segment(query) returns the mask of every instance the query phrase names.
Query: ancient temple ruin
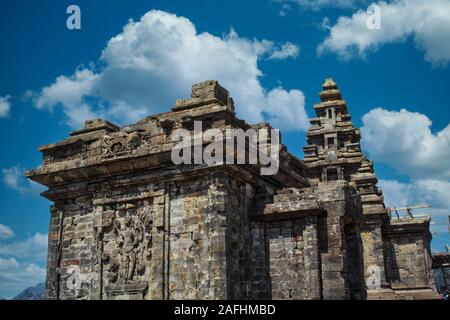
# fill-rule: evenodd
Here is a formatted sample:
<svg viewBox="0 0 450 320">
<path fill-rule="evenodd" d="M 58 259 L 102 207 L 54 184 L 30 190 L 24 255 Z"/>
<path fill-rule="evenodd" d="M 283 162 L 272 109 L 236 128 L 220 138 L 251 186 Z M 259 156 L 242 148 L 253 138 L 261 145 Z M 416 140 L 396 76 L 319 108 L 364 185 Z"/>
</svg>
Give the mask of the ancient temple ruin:
<svg viewBox="0 0 450 320">
<path fill-rule="evenodd" d="M 435 298 L 431 268 L 429 218 L 390 219 L 372 164 L 361 151 L 359 130 L 353 126 L 347 106 L 335 82 L 327 78 L 320 94 L 321 102 L 314 106 L 316 116 L 310 120 L 303 161 L 290 154 L 283 144 L 279 149 L 279 171 L 273 175 L 260 175 L 259 164 L 194 164 L 175 165 L 171 159 L 171 151 L 174 146 L 171 136 L 176 129 L 182 128 L 193 132 L 193 121 L 202 121 L 203 129 L 254 128 L 270 128 L 268 123 L 251 125 L 236 117 L 232 97 L 214 80 L 193 85 L 191 98 L 177 101 L 171 111 L 151 116 L 131 125 L 119 127 L 105 120 L 87 121 L 83 129 L 71 133 L 68 139 L 39 148 L 44 158 L 43 166 L 26 173 L 29 178 L 48 187 L 43 196 L 51 200 L 46 293 L 47 299 L 390 299 Z M 208 141 L 201 141 L 201 147 L 206 147 Z"/>
</svg>

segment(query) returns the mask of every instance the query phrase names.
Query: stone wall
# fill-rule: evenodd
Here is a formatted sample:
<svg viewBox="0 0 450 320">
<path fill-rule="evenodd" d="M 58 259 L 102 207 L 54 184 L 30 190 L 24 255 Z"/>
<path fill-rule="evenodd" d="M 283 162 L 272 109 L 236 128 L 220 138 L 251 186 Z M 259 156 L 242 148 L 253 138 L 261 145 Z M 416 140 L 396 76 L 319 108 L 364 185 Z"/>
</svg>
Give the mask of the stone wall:
<svg viewBox="0 0 450 320">
<path fill-rule="evenodd" d="M 362 244 L 358 226 L 361 216 L 361 206 L 355 191 L 344 181 L 320 183 L 316 188 L 300 189 L 289 189 L 281 190 L 274 198 L 274 203 L 267 206 L 263 218 L 266 224 L 264 229 L 269 240 L 268 252 L 269 256 L 267 260 L 269 264 L 273 298 L 314 299 L 365 299 L 365 291 L 362 273 Z M 291 268 L 291 264 L 296 272 L 287 272 L 286 267 Z"/>
<path fill-rule="evenodd" d="M 56 201 L 51 210 L 51 218 L 49 236 L 49 245 L 47 283 L 47 298 L 75 299 L 85 299 L 92 296 L 91 287 L 86 281 L 77 281 L 84 278 L 89 279 L 92 273 L 95 272 L 96 248 L 97 243 L 93 226 L 93 210 L 92 197 L 88 196 L 77 196 L 77 197 Z"/>
<path fill-rule="evenodd" d="M 253 257 L 252 264 L 257 267 L 258 276 L 254 278 L 253 298 L 290 299 L 320 299 L 321 295 L 320 276 L 320 267 L 317 231 L 317 217 L 305 217 L 297 219 L 267 221 L 253 224 L 252 233 L 252 247 Z"/>
<path fill-rule="evenodd" d="M 50 248 L 61 248 L 62 255 L 59 264 L 55 259 L 55 273 L 49 266 L 48 281 L 49 298 L 68 299 L 233 299 L 241 298 L 250 299 L 264 298 L 281 299 L 337 299 L 362 297 L 358 280 L 360 255 L 355 249 L 360 248 L 350 206 L 354 204 L 345 184 L 329 183 L 316 190 L 289 189 L 274 195 L 274 204 L 264 206 L 265 211 L 261 212 L 256 200 L 257 187 L 234 176 L 217 172 L 188 179 L 166 180 L 162 183 L 135 184 L 128 178 L 129 187 L 115 188 L 122 181 L 110 182 L 110 187 L 95 185 L 90 188 L 100 190 L 68 200 L 55 201 L 63 217 L 63 229 L 59 229 L 58 219 L 53 217 L 55 241 L 50 243 Z M 69 287 L 75 271 L 80 278 L 81 287 Z M 57 273 L 62 274 L 61 278 L 51 277 Z M 62 230 L 62 242 L 57 238 Z M 59 282 L 59 290 L 52 290 Z M 53 210 L 53 215 L 57 216 L 59 211 Z"/>
<path fill-rule="evenodd" d="M 387 252 L 388 262 L 387 277 L 393 288 L 398 289 L 410 289 L 433 288 L 434 278 L 430 268 L 432 264 L 429 243 L 431 235 L 428 230 L 429 222 L 429 218 L 404 218 L 402 219 L 393 219 L 385 231 L 385 244 Z M 412 226 L 415 230 L 410 230 Z"/>
<path fill-rule="evenodd" d="M 176 186 L 172 191 L 169 214 L 170 227 L 169 234 L 169 252 L 168 256 L 169 290 L 167 299 L 200 299 L 227 298 L 228 292 L 226 236 L 227 230 L 227 213 L 225 208 L 227 195 L 227 191 L 221 186 L 225 177 L 216 177 L 212 176 L 207 179 L 189 181 Z"/>
</svg>

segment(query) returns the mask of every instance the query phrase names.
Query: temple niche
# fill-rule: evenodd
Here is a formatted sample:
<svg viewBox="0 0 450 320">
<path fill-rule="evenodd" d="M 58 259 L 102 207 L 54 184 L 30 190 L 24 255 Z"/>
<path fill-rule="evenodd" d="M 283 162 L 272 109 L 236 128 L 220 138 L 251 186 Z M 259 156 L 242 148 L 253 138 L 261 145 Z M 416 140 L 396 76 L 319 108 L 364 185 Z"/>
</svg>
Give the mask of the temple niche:
<svg viewBox="0 0 450 320">
<path fill-rule="evenodd" d="M 369 299 L 389 299 L 436 298 L 431 271 L 429 218 L 390 219 L 372 164 L 360 148 L 360 130 L 354 127 L 346 104 L 335 82 L 327 78 L 320 94 L 320 102 L 313 107 L 317 115 L 310 120 L 303 160 L 296 158 L 281 144 L 279 150 L 279 170 L 275 175 L 260 175 L 261 163 L 249 165 L 219 163 L 211 166 L 204 163 L 175 165 L 170 158 L 175 144 L 172 138 L 176 129 L 194 130 L 194 121 L 202 121 L 202 130 L 252 129 L 271 128 L 267 123 L 251 125 L 236 117 L 233 100 L 227 90 L 213 79 L 193 85 L 191 98 L 177 100 L 171 111 L 147 117 L 133 124 L 121 127 L 100 119 L 87 121 L 83 129 L 74 131 L 66 140 L 40 147 L 44 160 L 42 166 L 26 173 L 29 178 L 48 187 L 43 196 L 51 200 L 46 295 L 48 299 Z M 201 147 L 205 148 L 209 141 L 201 141 Z"/>
<path fill-rule="evenodd" d="M 148 271 L 147 267 L 151 261 L 152 237 L 151 235 L 152 219 L 151 211 L 138 201 L 135 203 L 126 203 L 119 205 L 107 205 L 104 212 L 112 216 L 111 220 L 112 225 L 106 225 L 102 235 L 103 246 L 101 254 L 101 261 L 106 288 L 106 294 L 112 295 L 117 292 L 132 290 L 144 290 L 147 285 L 143 279 Z"/>
</svg>

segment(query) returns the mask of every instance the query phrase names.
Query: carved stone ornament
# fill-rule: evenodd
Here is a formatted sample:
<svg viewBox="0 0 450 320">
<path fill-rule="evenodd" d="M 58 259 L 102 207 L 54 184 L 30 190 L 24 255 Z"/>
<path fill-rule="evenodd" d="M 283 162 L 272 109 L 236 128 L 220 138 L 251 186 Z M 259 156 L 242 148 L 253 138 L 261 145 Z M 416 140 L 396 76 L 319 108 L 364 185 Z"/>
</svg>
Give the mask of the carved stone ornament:
<svg viewBox="0 0 450 320">
<path fill-rule="evenodd" d="M 102 256 L 104 267 L 109 284 L 135 284 L 141 282 L 141 277 L 145 272 L 146 263 L 151 259 L 151 250 L 152 238 L 150 232 L 152 221 L 150 215 L 145 213 L 141 213 L 133 215 L 128 214 L 121 218 L 117 216 L 112 225 L 112 236 L 105 244 L 105 251 Z M 108 222 L 111 223 L 112 217 L 108 216 Z"/>
<path fill-rule="evenodd" d="M 129 133 L 121 132 L 117 132 L 103 137 L 102 144 L 102 158 L 108 158 L 117 157 L 130 155 L 132 151 L 141 145 L 141 136 L 139 132 L 133 132 Z"/>
</svg>

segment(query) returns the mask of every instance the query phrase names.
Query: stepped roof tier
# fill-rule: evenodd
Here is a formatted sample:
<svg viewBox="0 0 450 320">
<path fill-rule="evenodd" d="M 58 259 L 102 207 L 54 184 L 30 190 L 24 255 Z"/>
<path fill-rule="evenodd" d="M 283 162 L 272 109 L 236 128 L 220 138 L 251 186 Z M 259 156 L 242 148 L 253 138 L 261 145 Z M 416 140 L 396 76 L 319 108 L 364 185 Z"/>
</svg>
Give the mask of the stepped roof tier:
<svg viewBox="0 0 450 320">
<path fill-rule="evenodd" d="M 360 139 L 360 130 L 354 127 L 346 104 L 336 83 L 333 79 L 329 78 L 322 84 L 323 90 L 319 93 L 321 102 L 313 106 L 317 117 L 310 119 L 311 126 L 307 133 L 307 145 L 303 148 L 305 156 L 304 161 L 307 167 L 308 177 L 314 182 L 323 182 L 337 180 L 345 180 L 355 185 L 362 195 L 363 209 L 365 215 L 380 215 L 387 218 L 387 211 L 385 207 L 382 192 L 376 186 L 378 180 L 373 169 L 373 163 L 361 152 Z"/>
</svg>

